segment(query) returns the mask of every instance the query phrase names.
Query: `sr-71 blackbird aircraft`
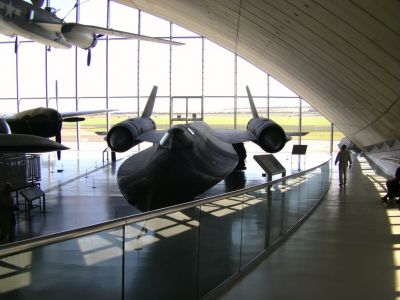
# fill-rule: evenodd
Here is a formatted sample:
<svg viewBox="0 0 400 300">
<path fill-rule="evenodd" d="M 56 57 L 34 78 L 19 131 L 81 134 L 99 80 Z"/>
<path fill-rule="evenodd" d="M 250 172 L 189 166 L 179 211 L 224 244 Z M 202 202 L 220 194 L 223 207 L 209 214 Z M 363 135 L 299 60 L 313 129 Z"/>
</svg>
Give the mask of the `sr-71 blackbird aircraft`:
<svg viewBox="0 0 400 300">
<path fill-rule="evenodd" d="M 121 31 L 94 26 L 86 25 L 75 23 L 67 23 L 62 19 L 56 16 L 54 8 L 47 7 L 44 9 L 41 8 L 44 2 L 43 0 L 32 1 L 33 5 L 21 0 L 0 0 L 0 33 L 9 36 L 22 36 L 26 38 L 51 47 L 58 48 L 69 48 L 76 46 L 83 49 L 88 50 L 87 65 L 90 65 L 91 57 L 91 49 L 96 45 L 98 38 L 106 35 L 147 41 L 172 45 L 182 45 L 182 43 Z M 16 39 L 15 46 L 15 51 L 17 51 L 18 43 Z"/>
<path fill-rule="evenodd" d="M 234 169 L 243 155 L 235 151 L 234 145 L 240 144 L 246 141 L 252 141 L 261 147 L 265 152 L 274 153 L 280 151 L 291 137 L 287 135 L 281 126 L 269 119 L 259 117 L 249 89 L 246 87 L 253 117 L 248 123 L 246 131 L 228 130 L 214 130 L 204 122 L 198 121 L 187 124 L 175 125 L 166 131 L 156 131 L 156 123 L 150 118 L 153 108 L 158 87 L 154 86 L 141 117 L 128 119 L 113 126 L 109 131 L 106 138 L 109 147 L 115 152 L 123 152 L 144 141 L 152 142 L 153 146 L 133 155 L 123 162 L 117 173 L 117 180 L 120 191 L 131 205 L 135 205 L 142 210 L 150 210 L 192 200 L 197 195 L 205 191 L 229 175 Z"/>
<path fill-rule="evenodd" d="M 57 151 L 58 160 L 61 156 L 60 150 L 68 149 L 60 144 L 61 142 L 61 131 L 63 122 L 77 122 L 85 120 L 81 115 L 86 115 L 102 113 L 109 111 L 110 110 L 101 110 L 83 111 L 67 112 L 61 113 L 54 109 L 50 108 L 38 107 L 40 108 L 31 109 L 0 118 L 0 151 L 7 149 L 11 151 L 20 147 L 26 148 L 33 142 L 31 150 L 25 152 L 46 152 L 39 149 L 42 147 L 50 147 L 49 151 Z M 57 143 L 50 141 L 46 142 L 43 138 L 49 138 L 51 137 L 55 137 Z M 41 137 L 41 140 L 31 136 Z M 37 147 L 38 151 L 32 151 Z M 13 136 L 15 133 L 19 138 Z"/>
</svg>

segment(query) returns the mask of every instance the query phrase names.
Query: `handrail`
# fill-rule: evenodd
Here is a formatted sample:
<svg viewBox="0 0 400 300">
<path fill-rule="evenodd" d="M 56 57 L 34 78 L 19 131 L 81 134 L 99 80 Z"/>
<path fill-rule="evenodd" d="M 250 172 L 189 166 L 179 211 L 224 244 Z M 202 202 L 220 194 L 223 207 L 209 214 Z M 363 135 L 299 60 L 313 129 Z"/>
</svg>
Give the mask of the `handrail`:
<svg viewBox="0 0 400 300">
<path fill-rule="evenodd" d="M 0 246 L 0 258 L 18 254 L 24 252 L 29 251 L 35 248 L 52 244 L 96 233 L 107 230 L 115 229 L 117 227 L 125 226 L 131 224 L 162 216 L 183 210 L 206 204 L 227 198 L 240 195 L 267 187 L 279 182 L 303 175 L 328 163 L 333 158 L 329 158 L 324 162 L 312 168 L 271 181 L 254 186 L 245 188 L 211 197 L 195 200 L 188 202 L 147 212 L 141 213 L 137 215 L 124 217 L 104 222 L 83 227 L 71 230 L 61 232 L 33 238 L 21 241 L 15 242 Z"/>
</svg>

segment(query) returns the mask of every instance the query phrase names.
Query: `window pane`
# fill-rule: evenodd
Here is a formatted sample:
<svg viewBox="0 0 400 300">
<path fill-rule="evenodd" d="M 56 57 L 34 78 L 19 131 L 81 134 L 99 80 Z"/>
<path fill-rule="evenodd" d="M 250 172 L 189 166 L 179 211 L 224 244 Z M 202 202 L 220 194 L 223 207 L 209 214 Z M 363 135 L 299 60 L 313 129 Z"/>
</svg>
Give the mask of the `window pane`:
<svg viewBox="0 0 400 300">
<path fill-rule="evenodd" d="M 270 79 L 270 95 L 275 97 L 279 96 L 288 97 L 293 96 L 297 96 L 295 93 L 282 84 L 271 76 Z"/>
<path fill-rule="evenodd" d="M 45 67 L 44 69 L 45 61 L 45 46 L 37 43 L 29 42 L 24 42 L 19 45 L 18 53 L 19 55 L 19 82 L 20 98 L 42 97 L 41 106 L 45 106 L 45 98 L 46 94 L 45 89 Z"/>
<path fill-rule="evenodd" d="M 13 37 L 11 37 L 0 34 L 0 42 L 8 42 L 13 44 L 14 45 L 15 38 Z"/>
<path fill-rule="evenodd" d="M 238 56 L 237 61 L 237 68 L 238 76 L 237 80 L 238 88 L 237 94 L 241 96 L 247 96 L 246 86 L 249 86 L 250 91 L 253 96 L 264 96 L 268 95 L 268 89 L 267 82 L 268 75 L 264 72 Z"/>
<path fill-rule="evenodd" d="M 2 108 L 2 114 L 9 114 L 16 113 L 17 111 L 17 103 L 16 99 L 8 100 L 10 99 L 4 100 L 6 99 L 0 99 L 0 105 Z"/>
<path fill-rule="evenodd" d="M 215 129 L 234 129 L 234 115 L 233 113 L 234 101 L 233 97 L 221 98 L 215 98 L 208 97 L 204 99 L 204 121 L 209 125 Z"/>
<path fill-rule="evenodd" d="M 134 40 L 113 40 L 109 42 L 109 96 L 132 96 L 137 95 L 137 48 L 138 42 Z"/>
<path fill-rule="evenodd" d="M 90 0 L 92 1 L 81 2 L 80 9 L 80 23 L 89 25 L 93 25 L 102 27 L 106 27 L 107 23 L 107 0 Z"/>
<path fill-rule="evenodd" d="M 128 32 L 137 33 L 138 25 L 138 11 L 125 5 L 118 4 L 112 1 L 110 4 L 110 27 L 114 29 Z"/>
<path fill-rule="evenodd" d="M 101 40 L 93 50 L 92 48 L 92 57 L 90 66 L 87 66 L 87 59 L 88 51 L 80 49 L 78 49 L 78 93 L 79 97 L 85 97 L 89 96 L 104 97 L 106 88 L 105 71 L 105 62 L 106 58 L 105 45 L 105 40 Z"/>
<path fill-rule="evenodd" d="M 0 44 L 0 54 L 1 70 L 0 74 L 1 90 L 1 98 L 16 98 L 16 58 L 14 52 L 14 44 Z"/>
<path fill-rule="evenodd" d="M 140 91 L 141 96 L 149 96 L 154 84 L 158 86 L 158 96 L 169 96 L 169 47 L 168 45 L 152 43 L 148 42 L 140 42 Z"/>
<path fill-rule="evenodd" d="M 210 96 L 226 96 L 234 94 L 234 54 L 211 42 L 207 41 L 205 43 L 205 71 L 204 78 L 205 82 L 204 84 L 205 92 L 204 90 L 205 95 Z"/>
<path fill-rule="evenodd" d="M 49 6 L 55 8 L 57 12 L 56 11 L 56 15 L 60 18 L 64 18 L 66 22 L 75 22 L 76 20 L 76 10 L 74 9 L 73 8 L 76 2 L 75 1 L 55 0 L 50 0 L 49 2 Z"/>
<path fill-rule="evenodd" d="M 58 94 L 59 98 L 64 97 L 75 97 L 75 53 L 74 49 L 52 49 L 48 54 L 48 90 L 50 99 L 49 100 L 49 106 L 56 108 L 55 97 L 56 91 L 55 85 L 56 79 L 58 83 Z M 75 100 L 73 99 L 68 100 L 73 102 L 75 107 Z"/>
<path fill-rule="evenodd" d="M 330 141 L 331 123 L 304 100 L 302 100 L 302 132 L 310 132 L 302 138 L 302 144 L 308 144 L 308 148 L 307 151 L 314 152 L 320 152 L 329 153 L 330 149 Z M 340 142 L 340 134 L 336 136 Z"/>
<path fill-rule="evenodd" d="M 172 31 L 172 36 L 175 37 L 183 37 L 196 36 L 200 37 L 199 35 L 195 34 L 195 33 L 177 25 L 173 24 Z"/>
<path fill-rule="evenodd" d="M 153 16 L 144 12 L 141 12 L 141 34 L 156 37 L 169 37 L 170 35 L 170 24 L 169 22 L 155 16 Z"/>
<path fill-rule="evenodd" d="M 137 98 L 135 97 L 117 97 L 119 98 L 110 97 L 109 100 L 109 109 L 118 109 L 118 112 L 114 112 L 113 115 L 117 115 L 120 113 L 127 113 L 132 114 L 135 118 L 137 115 Z"/>
<path fill-rule="evenodd" d="M 185 39 L 179 41 L 186 44 L 183 46 L 176 46 L 172 48 L 172 96 L 201 96 L 202 92 L 202 45 L 201 39 Z"/>
</svg>

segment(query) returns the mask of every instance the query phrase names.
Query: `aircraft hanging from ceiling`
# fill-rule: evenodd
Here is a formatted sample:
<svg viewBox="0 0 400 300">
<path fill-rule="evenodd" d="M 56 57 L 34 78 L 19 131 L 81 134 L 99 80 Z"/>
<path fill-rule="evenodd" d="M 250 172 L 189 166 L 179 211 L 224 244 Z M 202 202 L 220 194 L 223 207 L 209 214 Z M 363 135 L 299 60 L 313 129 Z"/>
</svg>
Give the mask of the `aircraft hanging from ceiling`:
<svg viewBox="0 0 400 300">
<path fill-rule="evenodd" d="M 41 8 L 44 2 L 43 0 L 32 1 L 33 5 L 22 0 L 0 0 L 0 33 L 9 36 L 21 36 L 50 47 L 67 49 L 75 46 L 88 51 L 87 61 L 87 65 L 90 65 L 91 59 L 91 49 L 95 47 L 98 39 L 104 36 L 112 36 L 130 39 L 135 39 L 171 45 L 184 45 L 180 43 L 168 40 L 111 29 L 94 26 L 75 23 L 68 23 L 56 16 L 56 9 L 48 7 L 44 9 Z M 18 41 L 16 38 L 15 45 L 15 53 L 18 49 Z"/>
<path fill-rule="evenodd" d="M 31 109 L 14 114 L 2 117 L 0 117 L 0 134 L 8 134 L 15 135 L 13 134 L 35 136 L 46 138 L 55 137 L 56 143 L 61 143 L 61 131 L 63 122 L 78 122 L 83 121 L 86 119 L 80 116 L 87 115 L 98 114 L 108 112 L 113 110 L 98 110 L 86 111 L 64 112 L 58 112 L 56 109 L 40 107 L 39 108 Z M 60 151 L 57 151 L 57 156 L 59 160 L 61 156 Z M 14 137 L 6 137 L 2 136 L 2 138 L 10 140 Z M 26 137 L 21 137 L 23 141 Z M 0 147 L 0 151 L 4 148 Z"/>
<path fill-rule="evenodd" d="M 259 117 L 252 96 L 248 87 L 246 87 L 253 117 L 248 123 L 246 131 L 228 130 L 214 130 L 205 122 L 197 121 L 186 124 L 175 125 L 166 131 L 157 131 L 155 122 L 150 118 L 153 108 L 158 87 L 154 86 L 141 117 L 128 119 L 113 126 L 109 131 L 106 138 L 109 147 L 115 152 L 123 152 L 144 141 L 152 142 L 153 146 L 133 155 L 123 162 L 118 171 L 117 178 L 119 189 L 129 203 L 136 206 L 142 210 L 154 209 L 192 200 L 197 195 L 205 191 L 229 175 L 235 168 L 246 153 L 241 151 L 236 151 L 234 146 L 247 141 L 252 141 L 261 147 L 265 152 L 275 153 L 281 150 L 293 135 L 299 135 L 303 133 L 295 133 L 287 134 L 280 125 L 269 119 Z"/>
</svg>

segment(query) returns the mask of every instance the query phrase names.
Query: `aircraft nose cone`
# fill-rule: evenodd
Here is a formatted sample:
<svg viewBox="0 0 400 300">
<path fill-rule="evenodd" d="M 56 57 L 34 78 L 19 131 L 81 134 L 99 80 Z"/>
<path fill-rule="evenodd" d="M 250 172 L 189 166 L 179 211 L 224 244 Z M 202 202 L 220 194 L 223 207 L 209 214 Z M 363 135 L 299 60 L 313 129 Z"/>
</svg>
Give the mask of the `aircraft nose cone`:
<svg viewBox="0 0 400 300">
<path fill-rule="evenodd" d="M 189 147 L 192 143 L 192 136 L 191 138 L 189 131 L 184 128 L 176 127 L 178 128 L 173 128 L 172 133 L 173 137 L 172 144 L 172 148 L 182 148 Z"/>
<path fill-rule="evenodd" d="M 182 148 L 186 148 L 191 146 L 193 141 L 192 140 L 193 138 L 191 133 L 183 126 L 181 125 L 177 125 L 168 130 L 168 131 L 164 138 L 160 141 L 160 145 L 165 148 L 173 149 Z"/>
</svg>

